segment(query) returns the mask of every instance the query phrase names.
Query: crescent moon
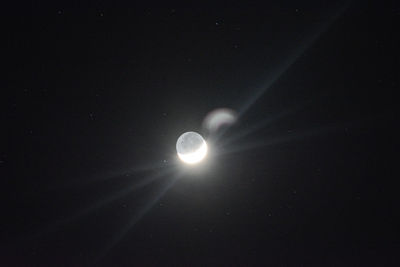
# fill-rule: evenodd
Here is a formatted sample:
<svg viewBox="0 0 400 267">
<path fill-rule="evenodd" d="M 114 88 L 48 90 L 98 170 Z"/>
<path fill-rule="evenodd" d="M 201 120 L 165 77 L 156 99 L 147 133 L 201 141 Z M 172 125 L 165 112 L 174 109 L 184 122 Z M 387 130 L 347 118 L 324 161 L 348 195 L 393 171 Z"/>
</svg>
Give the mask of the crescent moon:
<svg viewBox="0 0 400 267">
<path fill-rule="evenodd" d="M 199 162 L 204 159 L 207 153 L 208 149 L 208 147 L 205 141 L 203 141 L 202 145 L 195 151 L 190 153 L 182 154 L 183 153 L 178 153 L 178 157 L 184 162 L 190 164 L 195 164 Z"/>
</svg>

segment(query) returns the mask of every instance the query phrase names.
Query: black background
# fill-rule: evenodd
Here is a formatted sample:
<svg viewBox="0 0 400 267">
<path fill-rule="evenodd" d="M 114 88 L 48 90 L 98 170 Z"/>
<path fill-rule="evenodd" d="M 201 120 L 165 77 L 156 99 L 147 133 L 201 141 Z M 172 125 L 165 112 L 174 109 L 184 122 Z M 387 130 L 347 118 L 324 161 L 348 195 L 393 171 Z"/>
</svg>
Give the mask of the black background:
<svg viewBox="0 0 400 267">
<path fill-rule="evenodd" d="M 396 163 L 395 92 L 399 86 L 398 5 L 391 3 L 316 1 L 279 1 L 239 4 L 155 5 L 121 4 L 96 1 L 77 3 L 34 2 L 3 10 L 6 45 L 3 62 L 7 67 L 5 89 L 2 94 L 2 135 L 0 161 L 3 203 L 1 229 L 0 265 L 5 266 L 261 266 L 395 266 L 400 252 L 397 213 Z M 215 108 L 227 107 L 240 111 L 260 89 L 268 89 L 220 140 L 225 141 L 255 125 L 262 125 L 255 131 L 222 147 L 226 153 L 210 158 L 208 164 L 195 172 L 188 170 L 163 196 L 160 192 L 182 170 L 182 164 L 176 161 L 175 142 L 181 133 L 192 130 L 206 135 L 201 125 L 206 114 Z M 133 188 L 155 175 L 160 177 L 143 187 Z M 279 72 L 280 67 L 292 61 L 287 71 Z M 260 123 L 269 118 L 274 119 L 268 124 Z M 137 217 L 134 226 L 125 227 Z M 276 77 L 271 86 L 262 87 Z"/>
</svg>

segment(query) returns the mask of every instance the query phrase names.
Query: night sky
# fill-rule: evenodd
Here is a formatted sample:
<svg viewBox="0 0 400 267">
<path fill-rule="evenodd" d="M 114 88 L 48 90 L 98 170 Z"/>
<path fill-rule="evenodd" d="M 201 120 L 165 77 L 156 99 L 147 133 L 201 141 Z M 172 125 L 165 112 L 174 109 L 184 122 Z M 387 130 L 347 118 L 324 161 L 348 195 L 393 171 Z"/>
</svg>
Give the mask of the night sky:
<svg viewBox="0 0 400 267">
<path fill-rule="evenodd" d="M 400 244 L 396 179 L 398 154 L 394 147 L 397 139 L 395 108 L 399 99 L 394 96 L 399 87 L 399 4 L 361 1 L 316 1 L 274 1 L 188 5 L 148 4 L 67 1 L 63 3 L 34 1 L 20 7 L 2 10 L 7 31 L 3 33 L 7 71 L 1 97 L 1 130 L 0 169 L 2 204 L 0 231 L 0 266 L 399 266 Z M 237 124 L 222 128 L 210 146 L 211 154 L 200 165 L 188 166 L 178 160 L 175 145 L 179 136 L 186 131 L 196 131 L 209 141 L 214 137 L 201 126 L 207 113 L 218 108 L 230 108 L 239 114 Z"/>
</svg>

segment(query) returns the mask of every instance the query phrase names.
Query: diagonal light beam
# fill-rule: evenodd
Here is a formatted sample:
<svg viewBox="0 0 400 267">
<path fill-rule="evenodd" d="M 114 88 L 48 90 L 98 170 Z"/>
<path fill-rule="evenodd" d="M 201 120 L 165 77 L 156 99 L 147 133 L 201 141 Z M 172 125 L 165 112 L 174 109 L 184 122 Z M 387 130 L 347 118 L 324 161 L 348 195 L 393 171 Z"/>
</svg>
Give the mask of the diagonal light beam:
<svg viewBox="0 0 400 267">
<path fill-rule="evenodd" d="M 303 55 L 306 50 L 310 48 L 329 27 L 347 10 L 349 3 L 347 3 L 340 9 L 330 18 L 326 22 L 319 26 L 315 33 L 306 40 L 293 52 L 288 56 L 286 60 L 282 61 L 282 64 L 278 65 L 273 73 L 270 74 L 267 78 L 264 84 L 258 88 L 254 94 L 249 98 L 239 110 L 238 114 L 241 118 L 255 103 L 284 73 Z"/>
<path fill-rule="evenodd" d="M 136 224 L 166 193 L 176 182 L 181 176 L 181 174 L 177 174 L 166 183 L 149 202 L 147 202 L 145 206 L 141 207 L 128 223 L 118 232 L 107 246 L 103 249 L 101 253 L 99 253 L 99 256 L 95 261 L 96 264 L 101 258 L 105 257 L 107 253 L 121 241 L 125 236 Z"/>
</svg>

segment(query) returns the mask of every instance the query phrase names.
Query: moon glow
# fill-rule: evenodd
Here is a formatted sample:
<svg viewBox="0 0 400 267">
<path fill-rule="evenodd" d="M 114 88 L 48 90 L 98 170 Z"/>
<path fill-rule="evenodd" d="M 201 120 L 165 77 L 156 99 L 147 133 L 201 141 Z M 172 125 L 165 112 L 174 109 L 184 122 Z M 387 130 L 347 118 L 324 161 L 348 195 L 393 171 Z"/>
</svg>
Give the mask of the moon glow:
<svg viewBox="0 0 400 267">
<path fill-rule="evenodd" d="M 194 164 L 198 163 L 204 159 L 207 154 L 208 147 L 206 142 L 201 135 L 195 132 L 186 132 L 181 135 L 178 139 L 176 145 L 177 153 L 179 158 L 185 163 L 190 164 Z"/>
</svg>

